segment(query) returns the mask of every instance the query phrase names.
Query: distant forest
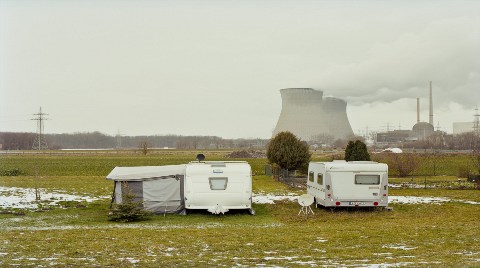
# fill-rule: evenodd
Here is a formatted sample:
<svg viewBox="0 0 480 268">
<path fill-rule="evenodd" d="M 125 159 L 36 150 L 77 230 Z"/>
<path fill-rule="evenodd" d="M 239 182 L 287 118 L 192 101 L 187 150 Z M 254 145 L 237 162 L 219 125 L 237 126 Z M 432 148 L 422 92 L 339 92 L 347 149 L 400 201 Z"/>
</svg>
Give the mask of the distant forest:
<svg viewBox="0 0 480 268">
<path fill-rule="evenodd" d="M 112 136 L 97 132 L 65 134 L 48 134 L 44 135 L 49 149 L 57 150 L 60 149 L 136 149 L 143 148 L 145 143 L 150 148 L 202 149 L 222 149 L 243 148 L 248 149 L 265 148 L 270 139 L 226 139 L 215 136 L 192 136 L 170 135 L 136 136 Z M 448 135 L 444 133 L 436 134 L 432 135 L 425 140 L 394 143 L 380 145 L 375 143 L 371 146 L 387 148 L 392 147 L 426 149 L 467 150 L 472 149 L 474 145 L 480 143 L 479 136 L 472 132 L 455 135 Z M 31 150 L 36 137 L 36 133 L 0 132 L 0 150 Z M 318 144 L 325 145 L 329 148 L 345 148 L 349 140 L 363 140 L 362 137 L 354 136 L 347 139 L 343 139 L 333 140 L 333 138 L 320 135 L 308 143 L 316 148 Z"/>
<path fill-rule="evenodd" d="M 89 132 L 85 133 L 61 134 L 44 134 L 49 149 L 125 149 L 140 148 L 146 142 L 149 148 L 166 148 L 189 149 L 210 149 L 233 148 L 264 148 L 269 140 L 267 139 L 226 139 L 214 136 L 191 136 L 169 135 L 139 136 L 112 136 L 97 132 Z M 36 137 L 36 133 L 0 132 L 0 142 L 2 150 L 30 150 Z"/>
</svg>

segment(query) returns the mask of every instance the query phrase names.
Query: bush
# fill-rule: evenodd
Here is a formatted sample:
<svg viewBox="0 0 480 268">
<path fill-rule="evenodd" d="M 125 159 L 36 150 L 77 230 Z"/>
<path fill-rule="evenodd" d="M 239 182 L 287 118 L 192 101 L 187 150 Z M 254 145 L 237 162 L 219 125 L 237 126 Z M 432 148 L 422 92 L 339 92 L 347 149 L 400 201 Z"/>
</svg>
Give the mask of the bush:
<svg viewBox="0 0 480 268">
<path fill-rule="evenodd" d="M 12 168 L 14 169 L 3 170 L 5 171 L 0 172 L 0 175 L 3 176 L 19 176 L 24 174 L 24 172 L 17 168 Z"/>
<path fill-rule="evenodd" d="M 290 132 L 280 132 L 271 140 L 267 146 L 267 157 L 270 163 L 277 164 L 280 168 L 290 170 L 299 170 L 306 171 L 308 168 L 308 163 L 310 162 L 311 154 L 308 145 L 300 140 L 293 134 Z"/>
<path fill-rule="evenodd" d="M 471 173 L 471 168 L 465 165 L 462 165 L 458 167 L 457 173 L 457 177 L 460 178 L 468 178 Z"/>
<path fill-rule="evenodd" d="M 108 216 L 110 221 L 129 222 L 143 220 L 147 218 L 153 214 L 147 211 L 143 207 L 142 201 L 134 201 L 136 195 L 132 193 L 127 183 L 123 182 L 122 185 L 122 202 L 118 204 L 113 204 Z"/>
<path fill-rule="evenodd" d="M 356 142 L 350 141 L 349 142 L 345 150 L 345 160 L 348 161 L 370 161 L 370 156 L 367 149 L 366 144 L 359 140 L 354 141 Z"/>
<path fill-rule="evenodd" d="M 397 171 L 399 177 L 405 177 L 409 175 L 418 168 L 420 164 L 420 160 L 419 156 L 415 154 L 399 153 L 387 153 L 385 159 L 390 169 Z"/>
<path fill-rule="evenodd" d="M 476 189 L 480 190 L 480 175 L 472 175 L 472 174 L 468 176 L 467 180 L 468 182 L 472 182 L 476 184 Z"/>
</svg>

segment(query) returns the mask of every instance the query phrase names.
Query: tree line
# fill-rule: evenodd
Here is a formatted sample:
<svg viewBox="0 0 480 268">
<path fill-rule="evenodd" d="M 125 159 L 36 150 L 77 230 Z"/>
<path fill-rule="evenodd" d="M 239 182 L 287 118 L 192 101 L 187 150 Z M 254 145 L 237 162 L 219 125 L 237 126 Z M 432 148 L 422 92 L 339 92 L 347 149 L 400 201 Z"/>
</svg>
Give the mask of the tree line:
<svg viewBox="0 0 480 268">
<path fill-rule="evenodd" d="M 458 134 L 447 134 L 444 132 L 437 132 L 428 137 L 424 140 L 408 141 L 403 141 L 395 143 L 384 144 L 377 143 L 376 134 L 378 133 L 372 132 L 371 139 L 373 142 L 372 147 L 380 148 L 383 146 L 384 148 L 389 147 L 395 147 L 419 149 L 457 150 L 472 150 L 474 144 L 480 137 L 473 132 L 469 132 Z M 359 140 L 365 143 L 365 138 L 360 136 L 351 136 L 344 139 L 334 139 L 333 136 L 326 134 L 321 134 L 312 137 L 308 144 L 312 146 L 323 146 L 327 148 L 344 148 L 348 145 L 349 141 Z"/>
<path fill-rule="evenodd" d="M 227 139 L 215 136 L 192 136 L 170 135 L 132 136 L 113 136 L 97 132 L 80 132 L 69 134 L 44 134 L 49 149 L 127 149 L 138 148 L 146 144 L 151 148 L 166 148 L 189 149 L 211 149 L 234 148 L 264 148 L 268 141 L 267 139 Z M 0 143 L 2 146 L 1 150 L 31 150 L 36 134 L 32 133 L 6 132 L 0 132 Z"/>
</svg>

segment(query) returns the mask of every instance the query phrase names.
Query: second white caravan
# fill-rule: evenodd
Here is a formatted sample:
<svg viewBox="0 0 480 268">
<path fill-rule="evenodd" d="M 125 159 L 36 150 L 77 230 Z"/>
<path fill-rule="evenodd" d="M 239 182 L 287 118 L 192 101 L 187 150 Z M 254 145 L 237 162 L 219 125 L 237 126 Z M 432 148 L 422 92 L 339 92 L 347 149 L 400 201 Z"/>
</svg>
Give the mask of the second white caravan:
<svg viewBox="0 0 480 268">
<path fill-rule="evenodd" d="M 256 213 L 252 208 L 252 178 L 251 167 L 247 162 L 241 161 L 212 161 L 208 162 L 192 162 L 186 165 L 185 180 L 185 209 L 205 209 L 214 214 L 224 213 L 232 209 L 246 209 L 252 214 Z"/>
<path fill-rule="evenodd" d="M 330 162 L 309 162 L 307 185 L 307 192 L 314 197 L 316 205 L 327 207 L 387 207 L 388 203 L 388 167 L 386 164 L 369 161 L 356 161 L 348 162 L 342 160 Z"/>
</svg>

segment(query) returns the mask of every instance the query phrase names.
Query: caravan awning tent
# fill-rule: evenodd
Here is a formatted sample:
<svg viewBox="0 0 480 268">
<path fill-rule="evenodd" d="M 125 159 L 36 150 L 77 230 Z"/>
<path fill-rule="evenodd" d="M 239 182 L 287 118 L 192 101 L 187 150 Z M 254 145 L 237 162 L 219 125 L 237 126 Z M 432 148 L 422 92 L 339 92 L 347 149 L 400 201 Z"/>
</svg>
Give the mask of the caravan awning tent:
<svg viewBox="0 0 480 268">
<path fill-rule="evenodd" d="M 142 201 L 145 209 L 154 213 L 175 213 L 184 210 L 184 200 L 183 196 L 184 180 L 186 165 L 168 165 L 166 166 L 151 166 L 129 167 L 116 167 L 108 174 L 106 178 L 114 181 L 114 187 L 113 202 L 118 203 L 122 203 L 122 195 L 127 186 L 131 193 L 136 195 L 135 201 Z"/>
</svg>

